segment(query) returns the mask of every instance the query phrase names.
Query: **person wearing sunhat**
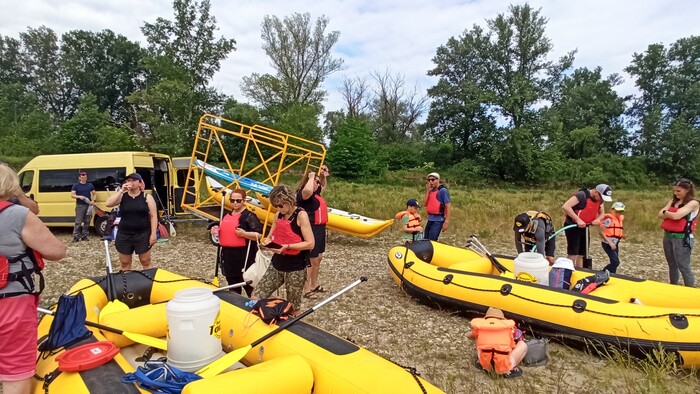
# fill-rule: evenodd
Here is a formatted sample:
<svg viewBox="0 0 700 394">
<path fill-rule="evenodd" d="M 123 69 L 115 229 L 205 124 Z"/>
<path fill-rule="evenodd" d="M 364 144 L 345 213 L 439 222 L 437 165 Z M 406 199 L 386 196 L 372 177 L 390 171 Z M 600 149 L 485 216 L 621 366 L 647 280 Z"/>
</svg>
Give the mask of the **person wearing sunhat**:
<svg viewBox="0 0 700 394">
<path fill-rule="evenodd" d="M 424 230 L 424 238 L 437 241 L 441 232 L 448 230 L 451 214 L 451 203 L 448 189 L 440 183 L 440 175 L 436 172 L 431 172 L 426 179 L 426 193 L 424 201 L 425 210 L 428 215 L 427 219 L 427 223 Z"/>
<path fill-rule="evenodd" d="M 531 251 L 536 245 L 536 252 L 543 254 L 550 264 L 554 263 L 556 245 L 554 237 L 551 237 L 555 229 L 550 215 L 541 211 L 526 211 L 516 216 L 513 229 L 514 231 L 516 250 L 518 254 Z"/>
<path fill-rule="evenodd" d="M 565 227 L 575 224 L 576 226 L 565 230 L 567 242 L 567 250 L 568 258 L 573 261 L 577 268 L 583 268 L 583 258 L 587 253 L 588 246 L 587 239 L 589 225 L 598 226 L 605 212 L 603 202 L 612 202 L 612 190 L 610 186 L 606 184 L 598 184 L 595 188 L 589 189 L 584 188 L 580 190 L 573 195 L 563 204 L 562 209 L 566 216 L 564 223 Z"/>
<path fill-rule="evenodd" d="M 401 220 L 403 233 L 403 237 L 404 241 L 409 242 L 423 239 L 423 228 L 421 225 L 421 217 L 417 210 L 422 207 L 418 203 L 416 199 L 409 199 L 406 204 L 406 210 L 397 213 L 394 217 L 398 220 Z"/>
<path fill-rule="evenodd" d="M 131 269 L 133 253 L 137 254 L 143 269 L 148 269 L 152 267 L 150 248 L 157 242 L 156 232 L 158 221 L 156 203 L 152 196 L 144 192 L 143 178 L 137 173 L 132 173 L 126 177 L 120 193 L 115 193 L 106 200 L 106 207 L 114 207 L 119 205 L 121 217 L 115 243 L 115 247 L 119 254 L 121 270 L 126 271 Z"/>
<path fill-rule="evenodd" d="M 619 241 L 628 237 L 623 230 L 623 225 L 625 206 L 622 202 L 615 202 L 612 206 L 610 212 L 605 214 L 600 222 L 599 228 L 602 241 L 601 243 L 603 249 L 609 257 L 609 264 L 603 268 L 611 273 L 615 273 L 620 263 L 619 254 Z"/>
<path fill-rule="evenodd" d="M 76 199 L 75 216 L 75 223 L 73 233 L 73 243 L 81 240 L 88 241 L 89 228 L 93 209 L 90 209 L 94 204 L 96 197 L 95 189 L 93 184 L 87 182 L 88 176 L 87 171 L 79 171 L 79 182 L 73 184 L 71 191 L 71 198 Z"/>
<path fill-rule="evenodd" d="M 476 366 L 485 370 L 507 378 L 519 377 L 523 372 L 518 366 L 524 358 L 528 349 L 527 345 L 522 339 L 522 331 L 517 328 L 514 321 L 505 318 L 503 311 L 497 308 L 490 307 L 483 318 L 475 318 L 470 321 L 471 330 L 467 334 L 468 339 L 476 339 L 477 355 L 477 361 Z"/>
</svg>

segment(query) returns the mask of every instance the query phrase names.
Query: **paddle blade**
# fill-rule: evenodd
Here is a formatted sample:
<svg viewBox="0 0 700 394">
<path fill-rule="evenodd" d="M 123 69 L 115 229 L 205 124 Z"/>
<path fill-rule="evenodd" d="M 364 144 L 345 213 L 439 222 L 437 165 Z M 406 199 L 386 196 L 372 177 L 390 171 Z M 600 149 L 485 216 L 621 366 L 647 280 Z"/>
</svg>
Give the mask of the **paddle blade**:
<svg viewBox="0 0 700 394">
<path fill-rule="evenodd" d="M 128 332 L 125 331 L 121 334 L 135 342 L 159 349 L 167 350 L 167 341 L 157 338 L 141 334 Z"/>
<path fill-rule="evenodd" d="M 220 284 L 218 276 L 216 277 L 214 277 L 212 281 L 212 285 L 219 288 Z"/>
<path fill-rule="evenodd" d="M 252 349 L 252 345 L 247 345 L 246 347 L 240 348 L 228 353 L 217 360 L 200 369 L 196 373 L 204 378 L 215 376 L 222 372 L 240 360 Z"/>
<path fill-rule="evenodd" d="M 114 300 L 107 303 L 101 310 L 99 314 L 98 321 L 102 322 L 105 316 L 112 313 L 122 312 L 129 309 L 127 305 L 122 302 L 118 300 Z"/>
</svg>

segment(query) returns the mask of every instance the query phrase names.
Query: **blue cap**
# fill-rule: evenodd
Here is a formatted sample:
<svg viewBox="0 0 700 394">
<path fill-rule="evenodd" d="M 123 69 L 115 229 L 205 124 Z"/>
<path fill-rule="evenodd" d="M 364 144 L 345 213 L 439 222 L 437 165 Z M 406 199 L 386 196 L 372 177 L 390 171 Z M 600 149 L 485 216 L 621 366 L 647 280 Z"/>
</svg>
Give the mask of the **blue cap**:
<svg viewBox="0 0 700 394">
<path fill-rule="evenodd" d="M 137 173 L 133 173 L 125 177 L 126 180 L 130 179 L 138 181 L 143 181 L 143 179 L 141 175 Z"/>
<path fill-rule="evenodd" d="M 418 203 L 416 199 L 409 199 L 406 204 L 407 206 L 419 208 L 421 207 Z"/>
</svg>

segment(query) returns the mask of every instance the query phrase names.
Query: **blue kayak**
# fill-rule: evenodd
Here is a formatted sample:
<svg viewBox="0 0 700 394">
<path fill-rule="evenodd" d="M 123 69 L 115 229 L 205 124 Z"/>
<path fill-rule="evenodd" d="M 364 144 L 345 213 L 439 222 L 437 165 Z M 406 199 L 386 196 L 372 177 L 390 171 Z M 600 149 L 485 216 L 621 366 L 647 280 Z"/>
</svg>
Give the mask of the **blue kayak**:
<svg viewBox="0 0 700 394">
<path fill-rule="evenodd" d="M 196 160 L 194 165 L 204 170 L 205 174 L 218 178 L 228 183 L 236 182 L 243 188 L 266 195 L 269 195 L 273 188 L 273 186 L 245 177 L 235 174 L 228 170 L 217 167 L 206 163 L 200 160 Z"/>
</svg>

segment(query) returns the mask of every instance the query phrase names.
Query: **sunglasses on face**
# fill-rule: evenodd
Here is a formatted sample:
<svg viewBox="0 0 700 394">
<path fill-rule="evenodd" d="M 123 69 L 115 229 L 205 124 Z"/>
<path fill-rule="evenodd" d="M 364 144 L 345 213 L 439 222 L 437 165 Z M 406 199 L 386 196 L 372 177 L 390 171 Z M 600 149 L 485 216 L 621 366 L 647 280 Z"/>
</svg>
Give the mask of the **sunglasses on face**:
<svg viewBox="0 0 700 394">
<path fill-rule="evenodd" d="M 275 204 L 274 207 L 279 209 L 284 208 L 285 204 Z"/>
<path fill-rule="evenodd" d="M 428 178 L 427 181 L 432 182 L 436 180 L 436 178 Z"/>
<path fill-rule="evenodd" d="M 230 201 L 234 203 L 241 203 L 244 201 L 241 199 L 231 199 Z"/>
</svg>

